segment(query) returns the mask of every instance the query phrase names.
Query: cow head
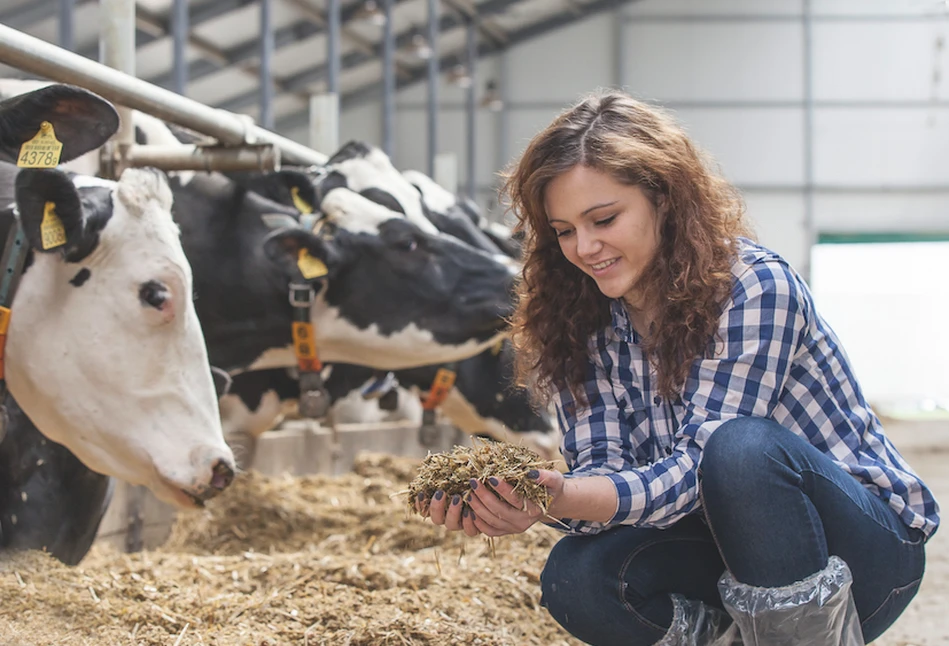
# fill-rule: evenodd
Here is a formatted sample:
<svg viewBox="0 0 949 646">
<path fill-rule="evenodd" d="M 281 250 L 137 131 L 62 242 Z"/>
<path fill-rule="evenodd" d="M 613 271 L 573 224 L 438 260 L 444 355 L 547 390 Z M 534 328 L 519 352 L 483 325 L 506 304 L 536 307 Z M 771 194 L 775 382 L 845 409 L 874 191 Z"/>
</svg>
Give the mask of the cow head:
<svg viewBox="0 0 949 646">
<path fill-rule="evenodd" d="M 355 363 L 386 369 L 410 367 L 469 357 L 492 344 L 505 326 L 505 318 L 512 312 L 512 272 L 495 258 L 446 235 L 425 233 L 411 222 L 347 189 L 338 189 L 325 197 L 321 208 L 331 223 L 320 233 L 297 228 L 284 228 L 271 234 L 264 245 L 268 256 L 282 264 L 289 280 L 302 280 L 297 264 L 301 251 L 324 262 L 328 276 L 312 280 L 317 297 L 312 311 L 321 354 L 324 360 Z"/>
<path fill-rule="evenodd" d="M 233 477 L 233 455 L 224 443 L 206 349 L 192 301 L 192 277 L 170 212 L 172 197 L 163 175 L 151 170 L 126 170 L 117 183 L 50 170 L 23 169 L 16 178 L 16 198 L 20 221 L 33 254 L 14 299 L 7 341 L 6 376 L 12 395 L 45 435 L 69 448 L 82 462 L 96 471 L 149 487 L 159 498 L 180 506 L 195 506 L 225 488 Z"/>
</svg>

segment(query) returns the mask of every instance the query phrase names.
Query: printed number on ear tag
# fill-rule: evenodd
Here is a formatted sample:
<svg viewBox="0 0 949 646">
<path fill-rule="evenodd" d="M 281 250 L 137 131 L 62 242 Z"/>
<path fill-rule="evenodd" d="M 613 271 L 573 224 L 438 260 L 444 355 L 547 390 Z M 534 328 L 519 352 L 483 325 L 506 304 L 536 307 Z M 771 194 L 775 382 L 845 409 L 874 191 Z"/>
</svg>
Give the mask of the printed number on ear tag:
<svg viewBox="0 0 949 646">
<path fill-rule="evenodd" d="M 57 140 L 53 126 L 49 121 L 43 121 L 37 134 L 31 139 L 22 144 L 17 160 L 17 166 L 25 168 L 55 168 L 59 163 L 63 146 L 61 142 Z"/>
<path fill-rule="evenodd" d="M 43 250 L 47 250 L 53 248 L 66 244 L 66 235 L 63 223 L 55 211 L 55 203 L 50 201 L 46 201 L 44 208 L 43 218 L 40 225 L 41 241 Z"/>
<path fill-rule="evenodd" d="M 319 278 L 328 274 L 328 270 L 326 266 L 320 259 L 316 258 L 309 254 L 308 250 L 304 248 L 299 250 L 297 265 L 305 279 Z"/>
</svg>

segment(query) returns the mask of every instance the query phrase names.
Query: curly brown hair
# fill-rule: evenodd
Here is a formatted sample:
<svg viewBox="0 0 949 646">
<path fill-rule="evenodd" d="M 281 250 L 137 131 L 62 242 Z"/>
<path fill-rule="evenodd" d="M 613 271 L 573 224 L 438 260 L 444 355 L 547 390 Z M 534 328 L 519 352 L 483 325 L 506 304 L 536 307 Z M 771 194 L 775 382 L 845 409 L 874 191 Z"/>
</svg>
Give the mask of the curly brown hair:
<svg viewBox="0 0 949 646">
<path fill-rule="evenodd" d="M 548 402 L 554 391 L 567 387 L 581 406 L 587 404 L 583 386 L 587 376 L 590 338 L 610 322 L 609 299 L 601 293 L 593 279 L 568 261 L 547 218 L 544 202 L 545 187 L 555 178 L 580 164 L 608 174 L 618 182 L 640 186 L 656 208 L 660 202 L 664 207 L 658 252 L 638 284 L 637 291 L 648 295 L 650 307 L 657 313 L 652 330 L 643 337 L 643 349 L 658 374 L 658 392 L 670 398 L 681 392 L 693 360 L 710 352 L 723 307 L 732 286 L 731 265 L 737 253 L 737 237 L 752 235 L 743 220 L 744 206 L 738 190 L 721 176 L 670 115 L 616 90 L 589 95 L 559 116 L 530 142 L 519 161 L 505 173 L 503 191 L 509 198 L 508 208 L 518 217 L 517 231 L 523 232 L 523 274 L 518 284 L 518 305 L 512 320 L 512 338 L 517 351 L 516 370 L 519 383 L 530 388 L 539 402 Z"/>
</svg>

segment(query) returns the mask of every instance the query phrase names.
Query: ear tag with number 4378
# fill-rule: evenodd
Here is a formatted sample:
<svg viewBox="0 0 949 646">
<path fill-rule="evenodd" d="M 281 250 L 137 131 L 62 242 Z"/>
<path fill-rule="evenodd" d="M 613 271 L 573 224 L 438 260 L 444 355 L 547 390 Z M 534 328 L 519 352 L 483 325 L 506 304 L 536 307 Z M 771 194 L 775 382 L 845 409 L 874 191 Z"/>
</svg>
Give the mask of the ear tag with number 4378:
<svg viewBox="0 0 949 646">
<path fill-rule="evenodd" d="M 23 143 L 20 149 L 17 160 L 17 166 L 24 168 L 55 168 L 59 163 L 63 146 L 61 142 L 57 140 L 53 126 L 49 121 L 43 121 L 39 130 L 33 138 Z"/>
</svg>

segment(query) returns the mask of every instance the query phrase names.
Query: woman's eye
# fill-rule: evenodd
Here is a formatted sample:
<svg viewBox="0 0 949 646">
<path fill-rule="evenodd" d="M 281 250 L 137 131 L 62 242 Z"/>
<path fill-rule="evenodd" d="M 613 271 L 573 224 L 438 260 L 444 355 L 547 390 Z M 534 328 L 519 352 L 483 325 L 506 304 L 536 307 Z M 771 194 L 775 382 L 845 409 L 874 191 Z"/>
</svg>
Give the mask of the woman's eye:
<svg viewBox="0 0 949 646">
<path fill-rule="evenodd" d="M 555 230 L 555 233 L 558 238 L 563 238 L 568 236 L 573 231 L 569 230 L 563 230 L 559 231 Z"/>
<path fill-rule="evenodd" d="M 617 215 L 613 215 L 606 218 L 596 221 L 595 220 L 595 225 L 600 226 L 607 226 L 613 222 L 616 219 Z"/>
</svg>

